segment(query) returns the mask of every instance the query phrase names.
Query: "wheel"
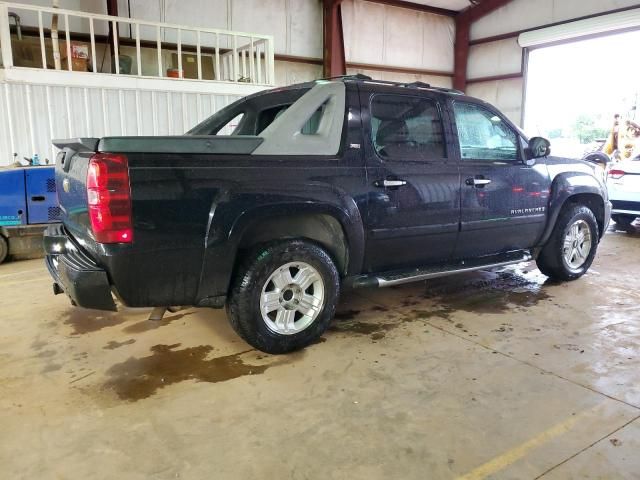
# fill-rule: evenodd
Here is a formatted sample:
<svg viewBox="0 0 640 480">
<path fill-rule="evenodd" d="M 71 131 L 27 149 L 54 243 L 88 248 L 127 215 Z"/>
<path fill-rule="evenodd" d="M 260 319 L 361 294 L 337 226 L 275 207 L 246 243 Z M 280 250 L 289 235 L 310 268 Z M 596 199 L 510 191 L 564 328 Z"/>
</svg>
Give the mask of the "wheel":
<svg viewBox="0 0 640 480">
<path fill-rule="evenodd" d="M 595 256 L 599 237 L 597 221 L 592 211 L 584 205 L 570 204 L 564 208 L 559 217 L 550 238 L 537 259 L 537 265 L 541 272 L 550 277 L 561 280 L 573 280 L 582 276 L 589 268 Z"/>
<path fill-rule="evenodd" d="M 233 279 L 227 309 L 228 317 L 233 328 L 247 343 L 264 352 L 274 354 L 287 353 L 304 347 L 316 341 L 328 327 L 334 315 L 339 295 L 339 274 L 330 256 L 320 246 L 301 240 L 292 240 L 265 244 L 251 252 L 240 266 Z"/>
<path fill-rule="evenodd" d="M 5 237 L 1 235 L 0 236 L 0 264 L 3 263 L 6 259 L 8 255 L 9 251 L 8 243 Z"/>
<path fill-rule="evenodd" d="M 620 214 L 615 214 L 611 216 L 612 220 L 616 223 L 618 227 L 625 229 L 631 226 L 636 217 L 632 215 Z"/>
</svg>

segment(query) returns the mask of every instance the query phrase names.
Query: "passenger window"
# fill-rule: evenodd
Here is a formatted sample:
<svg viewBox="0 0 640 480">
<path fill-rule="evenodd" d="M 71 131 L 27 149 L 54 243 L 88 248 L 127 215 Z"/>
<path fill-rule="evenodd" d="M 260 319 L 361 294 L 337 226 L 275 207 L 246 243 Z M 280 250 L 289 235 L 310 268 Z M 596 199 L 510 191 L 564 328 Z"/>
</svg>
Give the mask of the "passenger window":
<svg viewBox="0 0 640 480">
<path fill-rule="evenodd" d="M 517 134 L 498 116 L 489 110 L 481 106 L 467 103 L 455 102 L 454 109 L 460 147 L 460 156 L 464 160 L 511 161 L 518 160 Z"/>
<path fill-rule="evenodd" d="M 434 101 L 424 98 L 399 95 L 378 95 L 373 98 L 371 105 L 371 129 L 372 141 L 378 155 L 386 159 L 413 160 L 421 160 L 440 159 L 446 157 L 442 121 L 437 105 Z"/>
</svg>

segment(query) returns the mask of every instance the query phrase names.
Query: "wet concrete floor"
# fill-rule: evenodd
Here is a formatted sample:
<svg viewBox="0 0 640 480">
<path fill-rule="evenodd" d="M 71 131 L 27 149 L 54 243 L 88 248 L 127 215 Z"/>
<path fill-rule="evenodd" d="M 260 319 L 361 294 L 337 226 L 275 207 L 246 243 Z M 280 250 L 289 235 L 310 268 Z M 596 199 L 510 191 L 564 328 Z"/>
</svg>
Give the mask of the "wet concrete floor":
<svg viewBox="0 0 640 480">
<path fill-rule="evenodd" d="M 640 274 L 640 233 L 612 231 L 606 236 L 591 272 L 577 282 L 558 284 L 541 275 L 533 263 L 387 289 L 345 292 L 334 323 L 318 343 L 297 354 L 273 357 L 254 350 L 236 336 L 226 322 L 224 311 L 189 309 L 167 315 L 163 322 L 147 322 L 148 309 L 130 309 L 109 313 L 71 308 L 66 298 L 50 294 L 50 281 L 41 260 L 0 264 L 0 478 L 119 478 L 230 478 L 435 479 L 640 478 Z"/>
</svg>

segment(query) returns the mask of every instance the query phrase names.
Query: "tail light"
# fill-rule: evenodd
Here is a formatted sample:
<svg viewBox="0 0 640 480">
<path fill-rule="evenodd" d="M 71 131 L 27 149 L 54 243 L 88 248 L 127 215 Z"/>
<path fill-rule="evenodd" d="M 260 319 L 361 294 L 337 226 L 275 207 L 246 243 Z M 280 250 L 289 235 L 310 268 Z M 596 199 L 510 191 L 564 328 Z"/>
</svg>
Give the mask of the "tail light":
<svg viewBox="0 0 640 480">
<path fill-rule="evenodd" d="M 116 154 L 103 154 L 99 153 L 92 156 L 89 163 L 87 178 L 88 211 L 92 229 L 96 241 L 100 243 L 132 243 L 133 239 L 131 197 L 127 156 Z"/>
<path fill-rule="evenodd" d="M 619 179 L 623 177 L 626 173 L 625 171 L 618 169 L 613 169 L 608 172 L 608 176 L 613 179 Z"/>
</svg>

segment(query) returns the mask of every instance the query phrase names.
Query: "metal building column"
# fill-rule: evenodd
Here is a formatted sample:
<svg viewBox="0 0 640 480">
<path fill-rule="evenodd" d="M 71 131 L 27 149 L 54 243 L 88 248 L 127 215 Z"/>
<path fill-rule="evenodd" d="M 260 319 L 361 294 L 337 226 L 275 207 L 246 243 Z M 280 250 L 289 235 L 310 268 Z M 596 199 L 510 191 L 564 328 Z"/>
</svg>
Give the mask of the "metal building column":
<svg viewBox="0 0 640 480">
<path fill-rule="evenodd" d="M 346 68 L 343 31 L 341 9 L 340 5 L 343 0 L 323 0 L 323 77 L 334 77 L 346 74 Z"/>
<path fill-rule="evenodd" d="M 453 88 L 463 91 L 466 89 L 467 79 L 467 66 L 469 53 L 470 29 L 473 23 L 486 15 L 503 6 L 511 2 L 511 0 L 483 0 L 475 3 L 470 7 L 462 11 L 455 17 L 456 29 L 454 52 L 454 73 Z"/>
</svg>

